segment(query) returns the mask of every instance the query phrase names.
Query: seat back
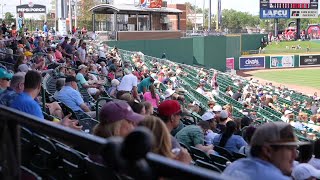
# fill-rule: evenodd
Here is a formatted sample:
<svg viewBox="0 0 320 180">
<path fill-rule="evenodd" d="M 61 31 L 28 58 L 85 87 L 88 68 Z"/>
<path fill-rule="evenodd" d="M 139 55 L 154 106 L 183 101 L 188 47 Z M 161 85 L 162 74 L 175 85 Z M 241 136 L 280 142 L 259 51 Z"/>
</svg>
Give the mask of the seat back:
<svg viewBox="0 0 320 180">
<path fill-rule="evenodd" d="M 234 161 L 242 158 L 246 158 L 246 155 L 245 154 L 233 152 L 232 155 L 233 153 L 233 159 Z"/>
<path fill-rule="evenodd" d="M 116 173 L 110 169 L 101 164 L 94 162 L 87 157 L 85 157 L 86 165 L 88 173 L 88 177 L 89 179 L 100 180 L 107 180 L 105 179 L 112 180 L 120 180 L 120 179 Z"/>
<path fill-rule="evenodd" d="M 222 173 L 222 171 L 216 166 L 212 164 L 205 162 L 201 160 L 196 160 L 196 165 L 200 167 L 215 171 L 215 172 Z"/>
<path fill-rule="evenodd" d="M 47 138 L 38 134 L 34 133 L 34 138 L 33 138 L 35 143 L 39 149 L 41 154 L 43 158 L 51 159 L 53 158 L 57 158 L 57 153 L 55 145 Z"/>
<path fill-rule="evenodd" d="M 82 130 L 88 133 L 92 133 L 92 131 L 96 124 L 97 125 L 99 123 L 98 121 L 92 118 L 84 118 L 86 119 L 81 119 L 80 118 L 79 123 L 82 127 L 83 125 Z"/>
<path fill-rule="evenodd" d="M 193 146 L 190 146 L 190 149 L 192 154 L 194 158 L 194 160 L 198 160 L 198 159 L 203 161 L 206 162 L 211 163 L 211 159 L 210 158 L 206 153 L 199 149 Z"/>
<path fill-rule="evenodd" d="M 21 179 L 26 180 L 41 180 L 42 178 L 34 172 L 27 168 L 23 166 L 20 166 L 21 174 Z"/>
<path fill-rule="evenodd" d="M 57 151 L 59 155 L 62 160 L 62 166 L 64 171 L 68 176 L 68 178 L 72 178 L 79 177 L 85 174 L 85 162 L 83 157 L 75 150 L 65 145 L 58 143 L 54 144 L 56 145 Z"/>
<path fill-rule="evenodd" d="M 40 174 L 38 175 L 44 176 L 48 175 L 49 172 L 52 171 L 57 168 L 58 164 L 58 156 L 55 145 L 48 138 L 35 133 L 34 132 L 33 137 L 34 143 L 36 147 L 37 151 L 34 156 L 33 156 L 30 164 L 30 168 L 34 171 L 38 173 Z"/>
<path fill-rule="evenodd" d="M 183 143 L 181 142 L 179 142 L 180 146 L 186 149 L 187 149 L 190 154 L 192 153 L 189 147 Z"/>
<path fill-rule="evenodd" d="M 33 137 L 33 135 L 31 131 L 26 128 L 22 127 L 21 128 L 20 132 L 21 134 L 21 143 L 22 145 L 27 144 L 28 144 L 32 143 Z"/>
<path fill-rule="evenodd" d="M 232 154 L 227 150 L 225 148 L 218 146 L 214 146 L 214 151 L 218 152 L 219 154 L 220 155 L 225 157 L 230 160 L 234 159 L 233 158 Z"/>
<path fill-rule="evenodd" d="M 230 160 L 225 157 L 220 155 L 211 154 L 209 155 L 214 164 L 219 164 L 226 165 L 228 161 L 231 162 Z"/>
<path fill-rule="evenodd" d="M 24 165 L 29 164 L 29 163 L 33 156 L 36 148 L 33 142 L 33 133 L 29 130 L 23 127 L 21 127 L 20 133 L 21 151 L 21 163 Z"/>
</svg>

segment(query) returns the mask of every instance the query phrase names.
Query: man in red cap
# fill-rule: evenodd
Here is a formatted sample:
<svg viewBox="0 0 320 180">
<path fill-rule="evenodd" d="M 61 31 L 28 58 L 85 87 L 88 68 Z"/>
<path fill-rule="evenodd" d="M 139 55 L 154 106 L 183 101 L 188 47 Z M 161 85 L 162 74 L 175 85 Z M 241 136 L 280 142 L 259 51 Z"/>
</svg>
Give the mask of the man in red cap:
<svg viewBox="0 0 320 180">
<path fill-rule="evenodd" d="M 163 120 L 167 127 L 170 133 L 173 129 L 174 129 L 178 127 L 180 122 L 182 112 L 181 107 L 178 101 L 174 100 L 165 100 L 167 101 L 163 101 L 158 107 L 158 116 Z M 173 136 L 172 139 L 172 144 L 173 148 L 180 147 L 179 143 L 177 141 Z"/>
</svg>

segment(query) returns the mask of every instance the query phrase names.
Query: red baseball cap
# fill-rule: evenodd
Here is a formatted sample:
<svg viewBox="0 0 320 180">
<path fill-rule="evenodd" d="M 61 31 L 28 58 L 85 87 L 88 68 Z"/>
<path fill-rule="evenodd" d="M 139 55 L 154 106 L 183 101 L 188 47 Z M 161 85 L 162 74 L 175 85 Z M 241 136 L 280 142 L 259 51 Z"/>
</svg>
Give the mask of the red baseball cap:
<svg viewBox="0 0 320 180">
<path fill-rule="evenodd" d="M 172 116 L 170 115 L 176 114 L 180 112 L 181 112 L 181 107 L 178 101 L 174 100 L 165 100 L 167 101 L 163 101 L 158 107 L 158 111 L 159 115 L 168 116 Z"/>
</svg>

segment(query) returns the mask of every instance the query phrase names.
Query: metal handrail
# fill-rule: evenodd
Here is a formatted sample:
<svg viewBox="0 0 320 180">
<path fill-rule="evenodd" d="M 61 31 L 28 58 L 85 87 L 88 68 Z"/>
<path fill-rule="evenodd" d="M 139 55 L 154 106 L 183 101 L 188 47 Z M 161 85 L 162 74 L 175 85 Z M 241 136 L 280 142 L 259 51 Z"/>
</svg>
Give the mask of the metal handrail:
<svg viewBox="0 0 320 180">
<path fill-rule="evenodd" d="M 108 101 L 112 101 L 112 98 L 104 97 L 100 97 L 96 102 L 96 120 L 100 122 L 99 117 L 99 105 L 100 101 L 105 100 L 108 102 Z"/>
<path fill-rule="evenodd" d="M 13 148 L 14 150 L 10 152 L 4 152 L 2 147 L 0 149 L 0 153 L 3 155 L 2 158 L 8 158 L 7 153 L 12 153 L 9 155 L 14 155 L 14 162 L 9 163 L 7 169 L 17 169 L 18 173 L 13 172 L 5 174 L 4 179 L 10 177 L 10 179 L 20 179 L 19 170 L 21 160 L 20 153 L 21 155 L 19 125 L 29 128 L 38 133 L 41 133 L 56 139 L 63 139 L 67 144 L 79 146 L 84 150 L 93 153 L 100 154 L 104 157 L 119 157 L 128 161 L 130 165 L 132 165 L 139 162 L 129 159 L 119 152 L 117 147 L 124 147 L 136 150 L 144 147 L 131 147 L 137 144 L 131 142 L 132 140 L 137 141 L 144 138 L 140 135 L 132 136 L 130 140 L 125 139 L 123 142 L 118 140 L 121 144 L 117 145 L 115 139 L 107 139 L 88 134 L 53 123 L 14 109 L 0 105 L 0 128 L 5 127 L 6 131 L 1 131 L 8 141 L 12 142 Z M 155 176 L 170 177 L 174 177 L 180 179 L 196 179 L 200 180 L 215 179 L 230 179 L 230 177 L 226 177 L 214 172 L 197 167 L 187 165 L 149 152 L 146 157 L 147 163 L 146 165 L 151 167 L 151 171 Z M 118 164 L 121 159 L 114 158 L 111 163 Z M 2 142 L 0 143 L 2 146 L 6 143 Z M 138 167 L 142 169 L 147 167 Z M 128 144 L 125 144 L 127 140 Z"/>
</svg>

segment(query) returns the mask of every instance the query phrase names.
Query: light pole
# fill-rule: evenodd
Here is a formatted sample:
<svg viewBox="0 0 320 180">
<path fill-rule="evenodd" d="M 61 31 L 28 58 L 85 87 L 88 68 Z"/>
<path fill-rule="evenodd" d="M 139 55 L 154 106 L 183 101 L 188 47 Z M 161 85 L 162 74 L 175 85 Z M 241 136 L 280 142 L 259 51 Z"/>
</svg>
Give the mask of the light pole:
<svg viewBox="0 0 320 180">
<path fill-rule="evenodd" d="M 77 25 L 77 16 L 78 4 L 78 0 L 75 0 L 74 10 L 75 20 L 75 28 L 79 27 Z"/>
<path fill-rule="evenodd" d="M 71 6 L 72 6 L 71 2 L 73 1 L 69 0 L 69 29 L 72 35 L 72 11 Z"/>
<path fill-rule="evenodd" d="M 3 7 L 7 5 L 5 4 L 0 4 L 1 6 L 1 10 L 2 8 L 1 14 L 2 20 L 6 19 L 4 17 L 3 11 Z"/>
</svg>

